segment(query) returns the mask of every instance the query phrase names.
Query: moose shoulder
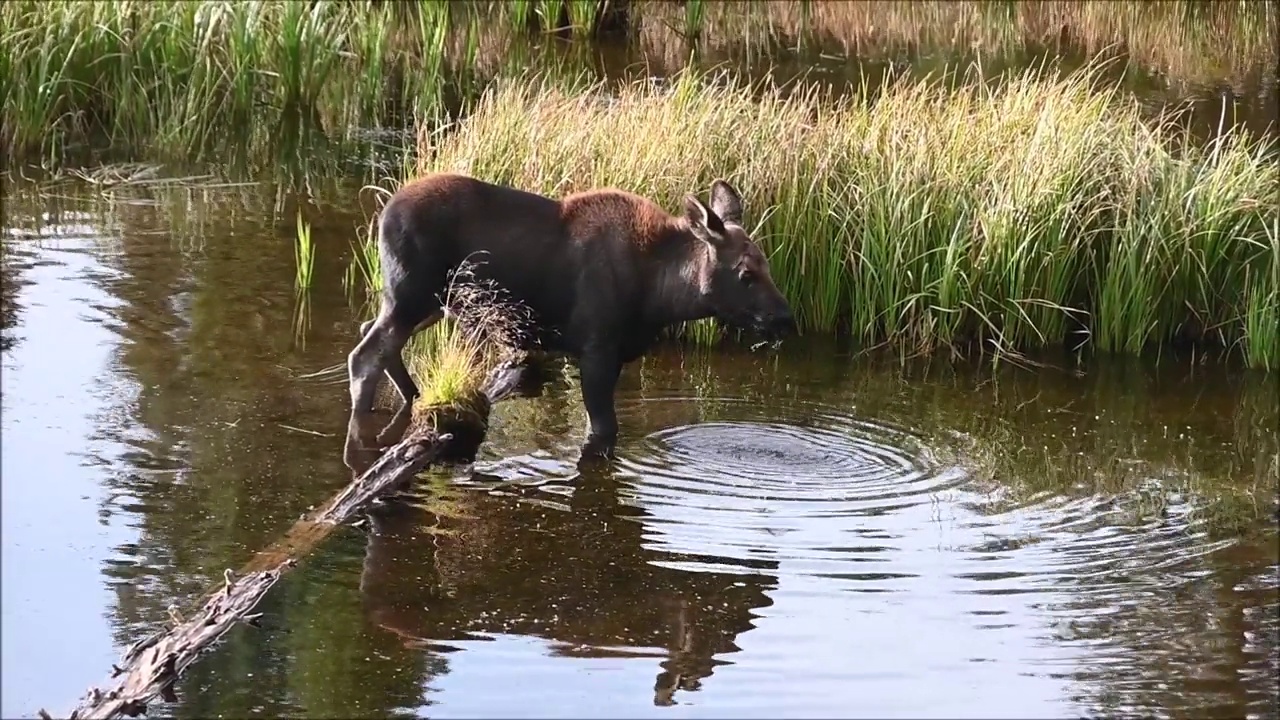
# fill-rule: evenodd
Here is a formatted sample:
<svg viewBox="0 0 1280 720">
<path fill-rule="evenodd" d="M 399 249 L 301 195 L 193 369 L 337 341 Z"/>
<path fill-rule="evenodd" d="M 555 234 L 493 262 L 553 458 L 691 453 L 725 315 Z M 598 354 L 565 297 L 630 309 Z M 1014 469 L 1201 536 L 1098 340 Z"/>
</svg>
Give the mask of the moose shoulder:
<svg viewBox="0 0 1280 720">
<path fill-rule="evenodd" d="M 381 212 L 378 235 L 383 283 L 380 312 L 361 328 L 362 338 L 348 356 L 351 408 L 346 445 L 369 445 L 373 434 L 368 426 L 379 375 L 385 371 L 408 407 L 418 393 L 400 355 L 410 336 L 443 318 L 442 298 L 451 272 L 467 261 L 476 280 L 491 280 L 527 309 L 547 346 L 576 360 L 580 370 L 582 395 L 590 426 L 584 454 L 611 454 L 618 433 L 613 394 L 622 366 L 642 356 L 665 326 L 707 317 L 775 339 L 795 331 L 792 312 L 771 278 L 766 258 L 744 229 L 742 197 L 722 179 L 712 183 L 709 206 L 693 195 L 685 196 L 683 215 L 673 216 L 651 200 L 613 188 L 576 193 L 560 200 L 455 174 L 433 174 L 403 185 Z"/>
</svg>

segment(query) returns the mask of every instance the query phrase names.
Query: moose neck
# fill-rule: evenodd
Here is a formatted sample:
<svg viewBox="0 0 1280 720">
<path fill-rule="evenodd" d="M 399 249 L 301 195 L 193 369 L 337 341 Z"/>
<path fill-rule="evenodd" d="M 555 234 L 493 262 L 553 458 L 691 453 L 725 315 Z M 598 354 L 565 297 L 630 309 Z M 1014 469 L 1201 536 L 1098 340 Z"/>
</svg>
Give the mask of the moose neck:
<svg viewBox="0 0 1280 720">
<path fill-rule="evenodd" d="M 712 311 L 705 298 L 706 281 L 709 276 L 713 259 L 706 244 L 686 231 L 673 234 L 668 240 L 656 248 L 652 258 L 657 268 L 646 307 L 647 320 L 656 327 L 701 319 L 711 315 Z"/>
</svg>

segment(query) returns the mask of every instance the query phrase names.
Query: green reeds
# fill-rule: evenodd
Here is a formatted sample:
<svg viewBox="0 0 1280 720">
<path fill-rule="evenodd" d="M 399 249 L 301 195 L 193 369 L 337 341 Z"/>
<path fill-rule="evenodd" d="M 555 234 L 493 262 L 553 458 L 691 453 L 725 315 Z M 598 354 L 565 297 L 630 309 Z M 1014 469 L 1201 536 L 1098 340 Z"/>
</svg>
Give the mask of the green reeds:
<svg viewBox="0 0 1280 720">
<path fill-rule="evenodd" d="M 310 289 L 314 269 L 315 253 L 314 245 L 311 235 L 310 224 L 305 221 L 299 209 L 296 217 L 295 248 L 295 289 L 300 292 L 304 292 Z"/>
<path fill-rule="evenodd" d="M 294 248 L 295 264 L 295 278 L 294 282 L 295 300 L 293 316 L 293 329 L 295 339 L 304 347 L 306 335 L 310 327 L 310 292 L 314 270 L 315 252 L 310 225 L 304 219 L 300 208 L 296 215 Z"/>
<path fill-rule="evenodd" d="M 51 157 L 68 144 L 93 140 L 156 154 L 203 154 L 219 147 L 228 131 L 255 136 L 236 144 L 282 142 L 313 133 L 346 140 L 353 130 L 437 117 L 446 105 L 447 87 L 456 84 L 465 96 L 470 81 L 521 65 L 531 25 L 590 38 L 612 6 L 599 0 L 524 0 L 459 3 L 430 0 L 388 3 L 354 2 L 179 0 L 84 2 L 77 0 L 14 0 L 0 5 L 0 77 L 7 78 L 1 134 L 11 160 L 37 151 Z M 630 33 L 640 38 L 647 66 L 683 65 L 690 59 L 683 46 L 695 38 L 714 56 L 751 55 L 756 47 L 795 46 L 811 37 L 858 50 L 862 57 L 898 56 L 905 46 L 924 46 L 963 52 L 979 47 L 1020 58 L 1054 42 L 1094 53 L 1121 43 L 1138 64 L 1183 83 L 1239 82 L 1274 68 L 1278 3 L 1073 3 L 1033 1 L 1002 6 L 977 2 L 920 4 L 900 2 L 827 3 L 789 2 L 713 3 L 691 0 L 674 9 L 664 0 L 631 0 L 626 15 Z"/>
<path fill-rule="evenodd" d="M 996 83 L 965 76 L 889 84 L 873 101 L 833 99 L 811 90 L 784 94 L 770 86 L 745 87 L 684 72 L 669 86 L 627 85 L 606 99 L 606 88 L 570 91 L 542 81 L 499 81 L 479 100 L 472 115 L 443 141 L 422 144 L 419 170 L 451 170 L 554 195 L 603 185 L 644 193 L 673 211 L 686 191 L 705 192 L 714 177 L 728 176 L 745 194 L 748 216 L 803 329 L 827 331 L 846 326 L 864 344 L 888 342 L 911 352 L 980 348 L 1001 354 L 1092 341 L 1101 350 L 1134 353 L 1182 339 L 1236 348 L 1256 367 L 1276 368 L 1275 299 L 1279 291 L 1276 231 L 1280 166 L 1255 139 L 1228 130 L 1207 150 L 1185 149 L 1179 139 L 1146 124 L 1137 103 L 1104 86 L 1096 67 L 1065 78 L 1034 69 Z M 699 322 L 692 332 L 706 340 L 717 336 Z"/>
<path fill-rule="evenodd" d="M 306 140 L 354 141 L 366 127 L 403 127 L 439 119 L 444 111 L 465 105 L 476 82 L 525 66 L 538 41 L 525 31 L 535 25 L 582 39 L 591 37 L 618 5 L 597 0 L 531 0 L 456 2 L 413 0 L 407 2 L 168 0 L 135 1 L 15 0 L 0 4 L 0 77 L 6 78 L 0 136 L 10 162 L 39 154 L 51 161 L 69 145 L 94 143 L 155 158 L 203 158 L 224 153 L 231 132 L 236 150 L 252 158 L 269 147 L 296 156 Z M 981 2 L 717 3 L 689 0 L 677 8 L 664 0 L 631 0 L 623 14 L 647 67 L 661 75 L 689 63 L 688 41 L 697 38 L 705 56 L 737 59 L 820 40 L 825 48 L 855 48 L 861 58 L 897 57 L 915 46 L 947 51 L 925 54 L 953 57 L 980 47 L 999 62 L 1019 62 L 1053 44 L 1057 52 L 1098 52 L 1121 44 L 1137 64 L 1181 85 L 1230 82 L 1244 93 L 1260 74 L 1274 76 L 1278 3 L 1144 3 L 1026 2 L 1001 6 Z M 538 65 L 565 61 L 573 55 L 553 49 L 532 55 Z M 596 67 L 590 52 L 581 52 L 571 62 L 580 69 Z"/>
<path fill-rule="evenodd" d="M 11 160 L 38 151 L 48 158 L 70 143 L 96 140 L 157 155 L 198 156 L 225 151 L 229 131 L 237 134 L 235 149 L 248 153 L 313 132 L 342 140 L 360 127 L 403 125 L 440 114 L 446 78 L 465 75 L 466 68 L 451 65 L 458 58 L 467 61 L 479 13 L 450 14 L 450 4 L 425 0 L 407 9 L 400 3 L 278 1 L 268 2 L 179 1 L 174 0 L 97 2 L 17 0 L 0 5 L 0 49 L 5 77 L 3 139 Z"/>
</svg>

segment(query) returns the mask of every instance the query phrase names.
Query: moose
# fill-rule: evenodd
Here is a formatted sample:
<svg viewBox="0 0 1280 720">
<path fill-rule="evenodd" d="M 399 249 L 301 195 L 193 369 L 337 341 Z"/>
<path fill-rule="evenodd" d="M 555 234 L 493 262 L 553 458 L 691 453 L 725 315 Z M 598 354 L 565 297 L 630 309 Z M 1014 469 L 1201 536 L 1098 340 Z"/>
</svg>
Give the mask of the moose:
<svg viewBox="0 0 1280 720">
<path fill-rule="evenodd" d="M 683 216 L 671 215 L 651 199 L 614 188 L 586 190 L 556 199 L 458 174 L 437 172 L 402 185 L 379 214 L 378 236 L 383 284 L 379 313 L 360 328 L 361 338 L 347 358 L 351 405 L 347 436 L 348 457 L 357 445 L 390 444 L 393 422 L 375 439 L 370 424 L 378 377 L 385 372 L 408 409 L 419 392 L 402 359 L 402 349 L 412 336 L 442 319 L 447 312 L 443 297 L 450 276 L 464 262 L 474 262 L 473 279 L 490 282 L 527 309 L 545 350 L 566 355 L 578 365 L 589 430 L 582 458 L 612 458 L 618 432 L 613 394 L 623 366 L 643 356 L 667 326 L 708 317 L 775 342 L 798 330 L 791 308 L 771 278 L 768 260 L 743 227 L 743 201 L 737 190 L 722 178 L 711 183 L 709 206 L 693 194 L 685 195 Z"/>
</svg>

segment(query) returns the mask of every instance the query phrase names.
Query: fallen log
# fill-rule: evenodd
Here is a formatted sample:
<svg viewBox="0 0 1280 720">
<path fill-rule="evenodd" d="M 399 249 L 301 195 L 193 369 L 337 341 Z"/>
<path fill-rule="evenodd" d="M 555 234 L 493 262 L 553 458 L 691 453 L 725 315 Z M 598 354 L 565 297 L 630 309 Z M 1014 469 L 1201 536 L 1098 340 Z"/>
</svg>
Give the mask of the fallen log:
<svg viewBox="0 0 1280 720">
<path fill-rule="evenodd" d="M 304 556 L 320 544 L 334 530 L 366 509 L 371 503 L 400 488 L 437 459 L 473 459 L 487 427 L 488 412 L 493 403 L 518 393 L 530 367 L 527 363 L 507 363 L 491 371 L 479 393 L 466 404 L 466 412 L 456 412 L 456 407 L 442 408 L 427 422 L 418 422 L 401 441 L 380 455 L 372 464 L 324 505 L 297 521 L 281 540 L 256 554 L 237 574 L 227 568 L 222 586 L 209 594 L 198 612 L 185 620 L 172 605 L 169 612 L 173 625 L 152 634 L 125 650 L 119 665 L 112 665 L 113 684 L 108 690 L 92 687 L 67 717 L 72 719 L 136 717 L 158 696 L 167 702 L 177 701 L 172 686 L 199 655 L 213 647 L 219 639 L 240 620 L 255 625 L 259 615 L 249 614 L 277 581 Z M 43 708 L 39 717 L 51 718 Z"/>
</svg>

